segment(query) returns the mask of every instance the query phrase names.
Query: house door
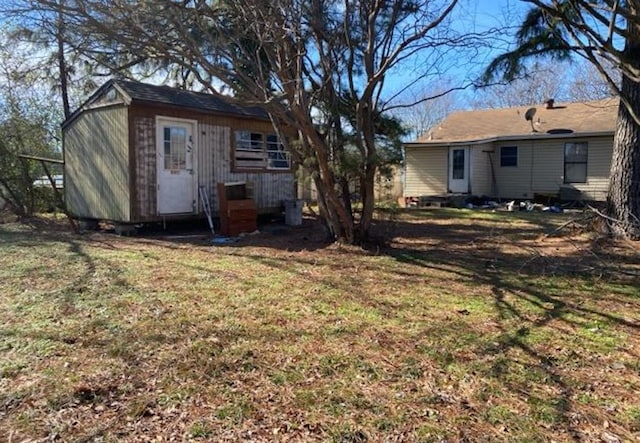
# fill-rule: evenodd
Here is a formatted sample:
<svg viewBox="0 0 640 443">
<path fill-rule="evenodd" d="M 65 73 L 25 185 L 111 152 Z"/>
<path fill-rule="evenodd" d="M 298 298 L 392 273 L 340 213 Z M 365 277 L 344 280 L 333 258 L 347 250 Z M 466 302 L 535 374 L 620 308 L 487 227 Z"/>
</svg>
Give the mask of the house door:
<svg viewBox="0 0 640 443">
<path fill-rule="evenodd" d="M 196 201 L 196 174 L 194 168 L 195 151 L 196 147 L 193 139 L 194 129 L 194 122 L 164 118 L 156 118 L 156 125 L 157 154 L 158 161 L 157 165 L 158 215 L 173 214 L 195 213 L 197 208 Z"/>
<path fill-rule="evenodd" d="M 449 191 L 453 193 L 469 193 L 469 147 L 456 147 L 449 150 Z"/>
</svg>

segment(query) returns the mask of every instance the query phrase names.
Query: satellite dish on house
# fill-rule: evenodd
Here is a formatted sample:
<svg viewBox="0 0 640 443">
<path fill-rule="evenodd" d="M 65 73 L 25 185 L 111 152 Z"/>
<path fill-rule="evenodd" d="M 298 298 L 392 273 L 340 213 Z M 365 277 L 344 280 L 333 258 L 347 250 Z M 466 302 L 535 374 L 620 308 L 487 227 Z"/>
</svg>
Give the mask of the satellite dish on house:
<svg viewBox="0 0 640 443">
<path fill-rule="evenodd" d="M 533 119 L 536 113 L 536 108 L 533 107 L 528 109 L 525 113 L 525 120 L 529 121 L 533 132 L 537 132 L 537 131 L 534 126 Z"/>
</svg>

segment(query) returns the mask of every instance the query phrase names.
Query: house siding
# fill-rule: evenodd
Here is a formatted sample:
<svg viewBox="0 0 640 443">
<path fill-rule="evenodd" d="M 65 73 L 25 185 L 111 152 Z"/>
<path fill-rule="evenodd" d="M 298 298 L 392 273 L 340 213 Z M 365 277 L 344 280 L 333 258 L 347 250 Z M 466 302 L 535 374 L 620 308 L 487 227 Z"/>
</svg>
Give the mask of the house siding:
<svg viewBox="0 0 640 443">
<path fill-rule="evenodd" d="M 519 141 L 514 141 L 494 143 L 495 147 L 493 157 L 497 186 L 496 194 L 494 197 L 513 199 L 533 198 L 532 189 L 532 183 L 533 147 L 531 142 L 527 140 L 521 140 Z M 517 166 L 501 166 L 501 148 L 517 146 Z"/>
<path fill-rule="evenodd" d="M 581 193 L 580 198 L 587 200 L 605 200 L 607 195 L 609 183 L 609 174 L 613 142 L 612 137 L 600 137 L 596 138 L 578 138 L 537 141 L 533 144 L 533 156 L 534 160 L 532 193 L 554 193 L 559 192 L 561 188 L 569 188 Z M 569 142 L 588 142 L 587 179 L 586 183 L 564 183 L 564 143 Z"/>
<path fill-rule="evenodd" d="M 64 129 L 65 177 L 65 198 L 70 214 L 80 218 L 100 219 L 126 221 L 130 221 L 130 189 L 127 108 L 121 105 L 98 108 L 86 111 Z"/>
<path fill-rule="evenodd" d="M 475 195 L 481 196 L 484 195 L 488 196 L 492 194 L 493 185 L 492 181 L 490 155 L 494 157 L 494 167 L 496 166 L 495 161 L 495 154 L 491 154 L 495 147 L 490 143 L 471 146 L 470 163 L 470 192 Z"/>
<path fill-rule="evenodd" d="M 448 189 L 448 147 L 405 147 L 405 158 L 406 164 L 404 194 L 405 197 L 411 197 L 446 194 Z"/>
<path fill-rule="evenodd" d="M 564 146 L 565 140 L 555 140 L 532 141 L 533 170 L 532 191 L 538 193 L 553 193 L 558 192 L 560 187 L 563 183 L 564 153 Z"/>
<path fill-rule="evenodd" d="M 562 184 L 563 187 L 572 187 L 581 192 L 582 199 L 591 200 L 602 201 L 606 200 L 609 188 L 609 178 L 611 162 L 613 151 L 613 138 L 600 137 L 586 140 L 588 144 L 587 177 L 587 183 Z"/>
</svg>

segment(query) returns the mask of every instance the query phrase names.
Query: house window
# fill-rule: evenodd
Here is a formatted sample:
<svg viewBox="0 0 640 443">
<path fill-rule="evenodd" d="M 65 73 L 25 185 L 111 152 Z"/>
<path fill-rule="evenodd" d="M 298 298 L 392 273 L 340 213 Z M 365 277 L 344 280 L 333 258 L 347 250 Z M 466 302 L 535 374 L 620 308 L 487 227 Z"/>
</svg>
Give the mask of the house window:
<svg viewBox="0 0 640 443">
<path fill-rule="evenodd" d="M 518 167 L 518 150 L 517 146 L 505 146 L 500 148 L 500 167 Z"/>
<path fill-rule="evenodd" d="M 275 134 L 265 134 L 243 130 L 235 131 L 235 167 L 239 169 L 275 169 L 286 170 L 290 169 L 290 158 L 289 153 L 285 150 L 283 145 Z"/>
<path fill-rule="evenodd" d="M 452 170 L 452 178 L 455 180 L 463 180 L 465 177 L 465 149 L 453 149 Z"/>
<path fill-rule="evenodd" d="M 585 142 L 571 142 L 565 144 L 564 159 L 564 183 L 586 183 L 587 179 L 588 144 Z"/>
</svg>

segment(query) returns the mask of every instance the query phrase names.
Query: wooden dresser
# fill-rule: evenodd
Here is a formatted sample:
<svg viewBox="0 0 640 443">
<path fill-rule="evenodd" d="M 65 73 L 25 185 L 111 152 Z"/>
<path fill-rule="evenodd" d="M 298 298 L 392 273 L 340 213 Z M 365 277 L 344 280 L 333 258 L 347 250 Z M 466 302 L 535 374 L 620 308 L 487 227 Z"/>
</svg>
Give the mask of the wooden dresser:
<svg viewBox="0 0 640 443">
<path fill-rule="evenodd" d="M 243 233 L 249 233 L 257 230 L 257 208 L 253 199 L 247 197 L 247 188 L 245 183 L 236 182 L 234 183 L 218 183 L 217 187 L 219 204 L 220 234 L 233 237 Z"/>
</svg>

